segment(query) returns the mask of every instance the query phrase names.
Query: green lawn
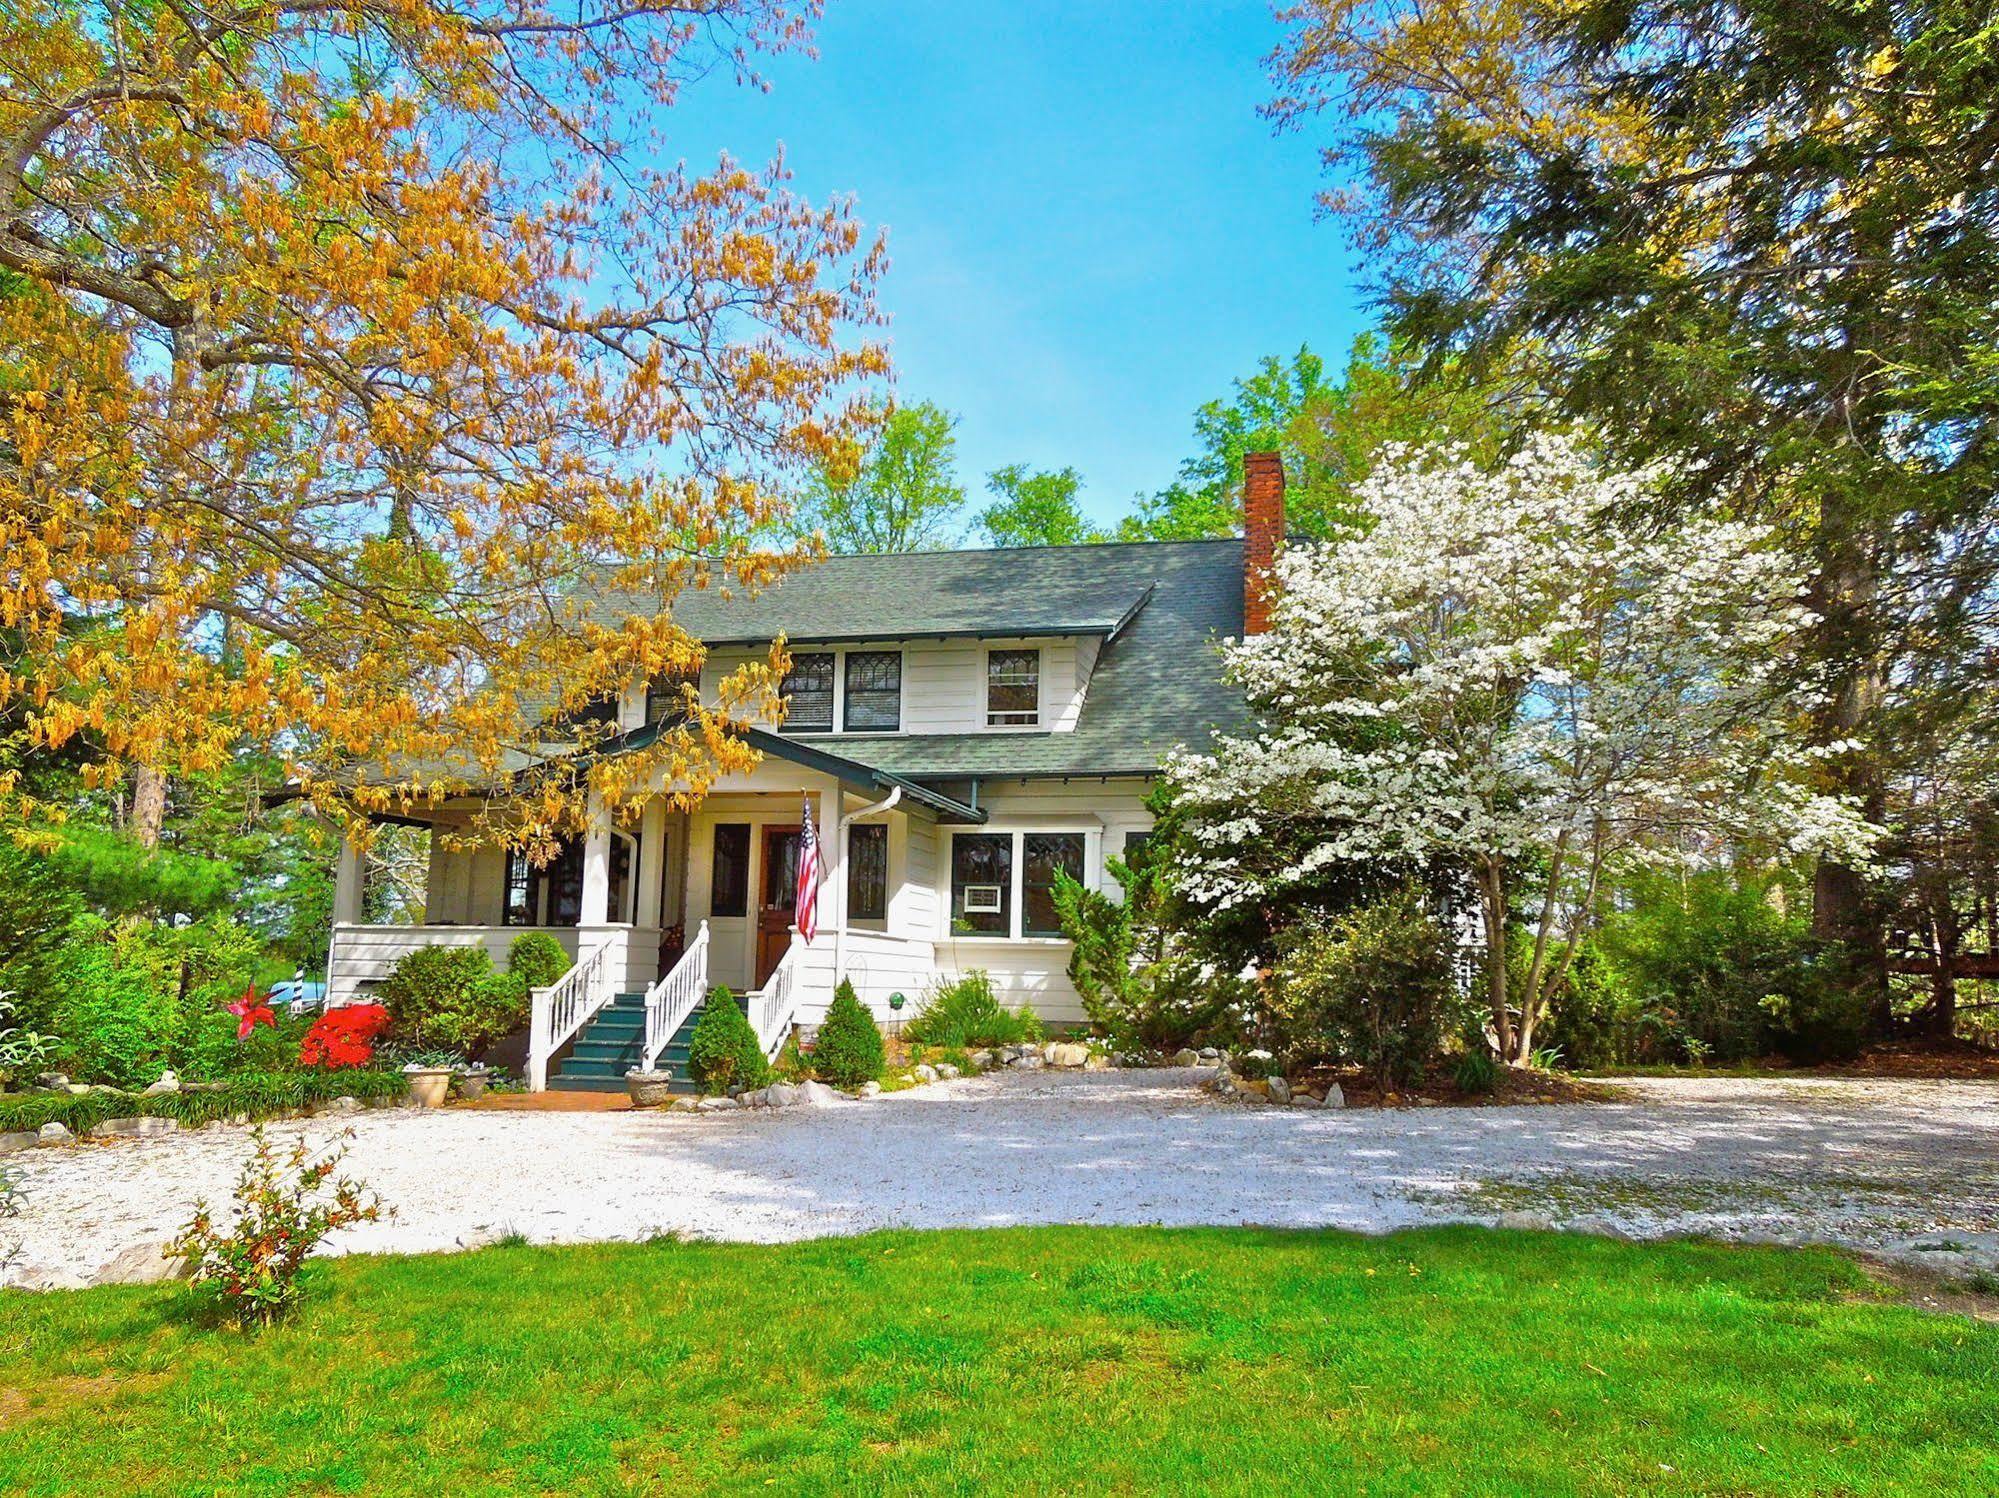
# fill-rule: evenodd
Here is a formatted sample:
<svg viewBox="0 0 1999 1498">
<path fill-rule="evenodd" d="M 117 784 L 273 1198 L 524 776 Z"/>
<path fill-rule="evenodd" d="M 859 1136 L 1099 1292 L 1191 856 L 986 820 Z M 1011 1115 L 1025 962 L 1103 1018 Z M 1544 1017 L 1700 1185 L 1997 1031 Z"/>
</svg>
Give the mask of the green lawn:
<svg viewBox="0 0 1999 1498">
<path fill-rule="evenodd" d="M 1451 1229 L 1369 1239 L 1331 1233 L 1084 1229 L 886 1234 L 773 1248 L 678 1243 L 559 1250 L 501 1247 L 463 1256 L 335 1261 L 315 1268 L 316 1292 L 295 1324 L 254 1338 L 192 1326 L 179 1286 L 0 1297 L 0 1491 L 10 1494 L 452 1492 L 1150 1492 L 1220 1493 L 1999 1492 L 1999 1328 L 1895 1306 L 1855 1265 L 1833 1254 Z"/>
</svg>

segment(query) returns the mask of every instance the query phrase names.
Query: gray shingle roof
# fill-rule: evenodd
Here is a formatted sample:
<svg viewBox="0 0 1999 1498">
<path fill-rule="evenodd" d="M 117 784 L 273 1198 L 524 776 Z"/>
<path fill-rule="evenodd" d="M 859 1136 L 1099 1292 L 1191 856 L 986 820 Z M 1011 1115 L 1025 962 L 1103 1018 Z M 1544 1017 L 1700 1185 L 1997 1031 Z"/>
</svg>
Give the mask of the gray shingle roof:
<svg viewBox="0 0 1999 1498">
<path fill-rule="evenodd" d="M 767 638 L 782 628 L 792 640 L 889 639 L 948 633 L 1006 634 L 1089 633 L 1112 635 L 1100 651 L 1077 727 L 1071 732 L 886 736 L 843 735 L 823 742 L 832 752 L 895 775 L 927 780 L 1151 773 L 1175 744 L 1203 744 L 1214 727 L 1241 727 L 1247 716 L 1236 690 L 1224 681 L 1217 641 L 1242 633 L 1242 541 L 1228 540 L 1113 544 L 837 558 L 799 573 L 750 604 L 764 632 L 755 635 L 723 613 L 704 615 L 690 591 L 675 601 L 676 619 L 711 643 Z"/>
<path fill-rule="evenodd" d="M 709 645 L 761 643 L 783 634 L 792 642 L 847 642 L 951 636 L 1112 634 L 1142 602 L 1149 580 L 1126 569 L 1101 570 L 1070 559 L 1074 547 L 831 557 L 789 574 L 753 597 L 716 586 L 686 589 L 673 599 L 674 620 Z"/>
</svg>

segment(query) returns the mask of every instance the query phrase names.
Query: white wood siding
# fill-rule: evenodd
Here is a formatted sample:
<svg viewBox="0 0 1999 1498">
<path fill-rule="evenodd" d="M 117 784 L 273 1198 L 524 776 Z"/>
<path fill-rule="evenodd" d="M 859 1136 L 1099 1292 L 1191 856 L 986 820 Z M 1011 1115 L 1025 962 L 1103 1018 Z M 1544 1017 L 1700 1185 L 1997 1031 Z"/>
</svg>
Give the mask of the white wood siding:
<svg viewBox="0 0 1999 1498">
<path fill-rule="evenodd" d="M 1036 637 L 1007 640 L 919 640 L 824 648 L 840 651 L 900 650 L 903 657 L 900 732 L 907 734 L 937 734 L 987 731 L 985 698 L 986 656 L 990 649 L 1037 648 L 1041 653 L 1041 723 L 1030 728 L 992 728 L 993 733 L 1075 730 L 1099 644 L 1094 638 Z M 701 690 L 704 701 L 715 704 L 720 681 L 747 662 L 762 659 L 764 652 L 741 647 L 715 649 L 703 667 Z M 802 738 L 838 738 L 841 733 L 844 666 L 836 666 L 836 709 L 834 734 L 800 734 Z M 815 647 L 801 642 L 797 649 L 811 652 Z"/>
</svg>

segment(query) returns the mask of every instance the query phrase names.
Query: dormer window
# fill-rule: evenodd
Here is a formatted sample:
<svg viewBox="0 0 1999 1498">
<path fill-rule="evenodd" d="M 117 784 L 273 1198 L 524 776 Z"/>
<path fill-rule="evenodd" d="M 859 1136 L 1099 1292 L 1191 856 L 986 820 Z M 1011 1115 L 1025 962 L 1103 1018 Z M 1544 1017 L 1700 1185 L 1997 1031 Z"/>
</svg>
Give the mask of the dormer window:
<svg viewBox="0 0 1999 1498">
<path fill-rule="evenodd" d="M 992 650 L 987 656 L 987 726 L 1036 726 L 1039 721 L 1040 689 L 1040 650 Z"/>
<path fill-rule="evenodd" d="M 844 727 L 847 732 L 897 732 L 900 724 L 900 695 L 902 658 L 900 652 L 856 651 L 845 655 L 844 704 Z"/>
<path fill-rule="evenodd" d="M 830 653 L 796 653 L 780 688 L 788 704 L 784 727 L 797 732 L 832 732 L 834 722 L 835 656 Z"/>
</svg>

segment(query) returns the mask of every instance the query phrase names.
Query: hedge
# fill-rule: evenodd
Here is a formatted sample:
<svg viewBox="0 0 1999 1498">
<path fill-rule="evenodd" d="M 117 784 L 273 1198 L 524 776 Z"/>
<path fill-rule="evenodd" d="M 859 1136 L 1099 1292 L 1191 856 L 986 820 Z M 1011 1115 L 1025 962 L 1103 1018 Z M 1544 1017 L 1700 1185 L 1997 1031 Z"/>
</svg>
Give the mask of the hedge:
<svg viewBox="0 0 1999 1498">
<path fill-rule="evenodd" d="M 243 1114 L 257 1120 L 295 1112 L 348 1095 L 362 1101 L 399 1098 L 407 1094 L 407 1079 L 401 1072 L 375 1068 L 244 1074 L 213 1087 L 185 1086 L 181 1091 L 148 1097 L 130 1092 L 95 1090 L 85 1094 L 29 1093 L 0 1095 L 0 1132 L 32 1131 L 49 1122 L 60 1122 L 78 1135 L 108 1118 L 161 1115 L 190 1127 Z"/>
</svg>

